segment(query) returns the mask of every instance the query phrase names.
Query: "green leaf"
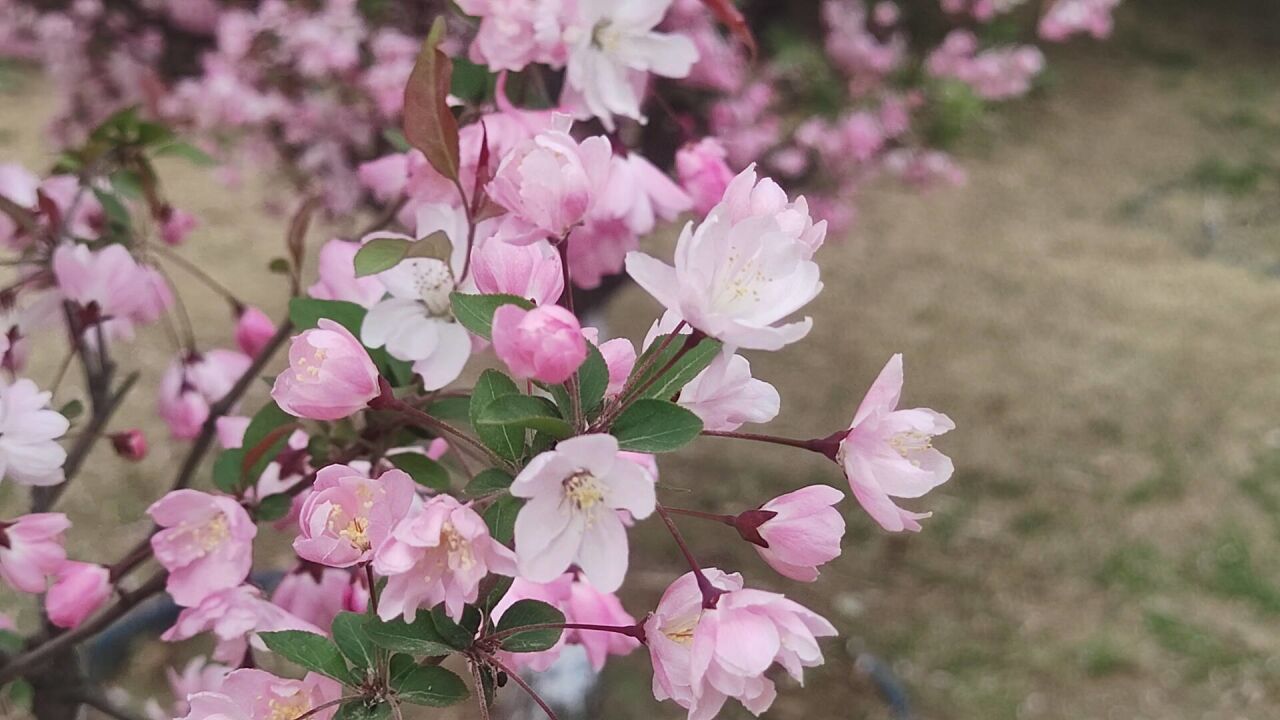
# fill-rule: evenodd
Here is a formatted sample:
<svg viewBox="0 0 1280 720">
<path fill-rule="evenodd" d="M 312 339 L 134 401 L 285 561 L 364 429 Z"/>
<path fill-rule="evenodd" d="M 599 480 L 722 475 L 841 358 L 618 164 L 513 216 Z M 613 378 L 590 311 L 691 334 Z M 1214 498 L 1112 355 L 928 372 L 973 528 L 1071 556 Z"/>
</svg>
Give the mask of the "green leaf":
<svg viewBox="0 0 1280 720">
<path fill-rule="evenodd" d="M 416 61 L 406 86 L 403 113 L 403 125 L 405 137 L 410 144 L 422 152 L 431 166 L 444 177 L 453 180 L 458 179 L 459 157 L 459 140 L 457 123 L 446 100 L 451 84 L 452 66 L 450 57 L 437 46 L 445 37 L 445 25 L 443 17 L 438 15 Z"/>
<path fill-rule="evenodd" d="M 491 76 L 485 67 L 471 62 L 461 57 L 453 59 L 454 66 L 452 70 L 451 85 L 451 94 L 459 98 L 473 102 L 477 102 L 485 98 Z"/>
<path fill-rule="evenodd" d="M 400 619 L 389 621 L 382 621 L 375 617 L 365 618 L 365 631 L 372 642 L 378 646 L 392 651 L 405 653 L 415 656 L 439 657 L 448 655 L 455 651 L 438 632 L 429 613 L 420 610 L 412 623 L 407 623 Z"/>
<path fill-rule="evenodd" d="M 391 683 L 391 688 L 402 701 L 414 704 L 436 707 L 444 707 L 456 704 L 468 698 L 469 692 L 463 680 L 453 672 L 438 666 L 418 666 L 395 678 L 395 682 Z"/>
<path fill-rule="evenodd" d="M 74 420 L 84 412 L 84 404 L 79 400 L 71 400 L 63 405 L 58 412 L 69 420 Z"/>
<path fill-rule="evenodd" d="M 388 683 L 393 685 L 412 672 L 418 666 L 418 662 L 410 655 L 397 653 L 392 655 L 389 662 L 389 666 Z"/>
<path fill-rule="evenodd" d="M 502 294 L 470 294 L 455 292 L 450 295 L 454 315 L 458 322 L 473 333 L 486 339 L 491 339 L 493 316 L 497 308 L 507 304 L 514 304 L 528 311 L 534 307 L 528 300 L 514 295 Z"/>
<path fill-rule="evenodd" d="M 503 544 L 508 546 L 513 542 L 515 518 L 523 504 L 523 500 L 507 494 L 499 497 L 484 512 L 483 517 L 489 529 L 491 537 Z"/>
<path fill-rule="evenodd" d="M 438 632 L 452 647 L 458 650 L 466 650 L 472 646 L 476 631 L 465 626 L 473 621 L 478 625 L 479 612 L 475 608 L 469 605 L 464 609 L 463 624 L 455 621 L 447 614 L 445 607 L 442 603 L 431 610 L 431 617 Z M 468 618 L 468 614 L 474 617 Z"/>
<path fill-rule="evenodd" d="M 712 338 L 704 338 L 697 345 L 677 356 L 669 368 L 638 397 L 666 400 L 673 399 L 687 383 L 691 381 L 721 353 L 722 343 Z"/>
<path fill-rule="evenodd" d="M 293 497 L 286 493 L 277 493 L 262 498 L 258 503 L 255 515 L 256 520 L 260 522 L 273 522 L 286 516 L 292 504 Z"/>
<path fill-rule="evenodd" d="M 388 128 L 383 131 L 382 138 L 398 152 L 405 153 L 413 149 L 409 144 L 402 130 L 398 128 Z"/>
<path fill-rule="evenodd" d="M 217 164 L 213 158 L 201 149 L 189 143 L 179 141 L 162 146 L 154 151 L 154 156 L 170 156 L 182 158 L 198 166 L 209 167 Z"/>
<path fill-rule="evenodd" d="M 599 406 L 609 383 L 609 374 L 607 364 L 597 347 L 591 343 L 587 343 L 588 354 L 582 365 L 577 372 L 579 385 L 582 409 L 584 413 L 589 413 Z"/>
<path fill-rule="evenodd" d="M 326 300 L 311 298 L 292 298 L 289 303 L 289 316 L 292 323 L 299 332 L 316 327 L 320 319 L 327 318 L 343 326 L 358 338 L 366 311 L 362 306 L 348 301 Z"/>
<path fill-rule="evenodd" d="M 434 417 L 448 421 L 460 421 L 470 424 L 470 412 L 471 396 L 462 396 L 460 397 L 449 397 L 438 399 L 430 404 L 425 411 Z"/>
<path fill-rule="evenodd" d="M 684 446 L 698 436 L 703 426 L 697 415 L 685 408 L 665 400 L 641 399 L 632 404 L 617 418 L 610 431 L 617 439 L 621 449 L 649 453 L 669 452 Z"/>
<path fill-rule="evenodd" d="M 273 632 L 262 632 L 257 634 L 270 650 L 284 658 L 293 662 L 306 669 L 321 673 L 341 682 L 350 683 L 353 679 L 342 654 L 334 643 L 322 635 L 297 630 L 285 630 Z"/>
<path fill-rule="evenodd" d="M 501 633 L 527 626 L 549 624 L 562 624 L 566 621 L 564 614 L 556 608 L 542 601 L 527 599 L 516 602 L 504 612 L 495 631 Z M 561 628 L 543 628 L 524 632 L 518 632 L 502 639 L 501 648 L 511 652 L 534 652 L 549 649 L 558 642 L 563 631 Z"/>
<path fill-rule="evenodd" d="M 507 576 L 492 574 L 483 582 L 492 584 L 487 589 L 483 583 L 481 589 L 483 600 L 481 607 L 486 616 L 491 615 L 494 607 L 499 603 L 509 590 L 514 582 L 514 578 Z"/>
<path fill-rule="evenodd" d="M 102 207 L 108 219 L 124 228 L 131 228 L 131 216 L 128 210 L 115 195 L 97 188 L 91 189 Z"/>
<path fill-rule="evenodd" d="M 546 433 L 558 439 L 566 438 L 573 434 L 573 427 L 560 417 L 554 405 L 545 399 L 521 394 L 507 394 L 498 397 L 484 407 L 473 421 L 473 427 L 479 432 L 481 428 L 510 428 L 531 429 Z"/>
<path fill-rule="evenodd" d="M 340 612 L 334 619 L 332 625 L 332 634 L 336 645 L 343 655 L 357 668 L 368 669 L 376 667 L 377 655 L 377 647 L 370 638 L 365 629 L 366 615 L 350 612 Z"/>
<path fill-rule="evenodd" d="M 519 394 L 518 388 L 511 379 L 497 370 L 490 369 L 483 372 L 473 388 L 469 410 L 470 421 L 479 439 L 490 449 L 502 457 L 511 460 L 516 460 L 521 457 L 524 447 L 524 431 L 520 428 L 501 426 L 476 427 L 476 421 L 482 410 L 497 398 L 508 395 Z"/>
<path fill-rule="evenodd" d="M 388 456 L 388 460 L 396 467 L 409 475 L 418 484 L 439 492 L 446 492 L 450 487 L 448 472 L 441 464 L 422 454 L 408 452 Z"/>
<path fill-rule="evenodd" d="M 239 448 L 222 451 L 216 458 L 213 467 L 213 482 L 215 487 L 227 494 L 237 494 L 241 489 L 245 451 Z"/>
<path fill-rule="evenodd" d="M 0 652 L 12 654 L 19 652 L 23 646 L 23 638 L 15 632 L 10 630 L 0 630 Z"/>
<path fill-rule="evenodd" d="M 333 720 L 385 720 L 390 717 L 392 710 L 390 704 L 385 702 L 377 702 L 368 705 L 364 699 L 357 699 L 341 705 Z"/>
<path fill-rule="evenodd" d="M 268 269 L 270 273 L 281 275 L 289 275 L 291 272 L 290 262 L 285 258 L 281 257 L 275 257 L 268 264 Z"/>
<path fill-rule="evenodd" d="M 501 470 L 494 468 L 490 468 L 479 473 L 467 484 L 463 492 L 470 498 L 481 498 L 507 491 L 514 480 L 511 475 Z"/>
<path fill-rule="evenodd" d="M 355 276 L 360 277 L 376 274 L 392 268 L 404 260 L 413 258 L 432 259 L 448 262 L 452 251 L 452 245 L 447 235 L 442 231 L 436 231 L 421 239 L 412 241 L 404 238 L 392 237 L 378 237 L 364 244 L 357 253 L 354 259 Z"/>
</svg>

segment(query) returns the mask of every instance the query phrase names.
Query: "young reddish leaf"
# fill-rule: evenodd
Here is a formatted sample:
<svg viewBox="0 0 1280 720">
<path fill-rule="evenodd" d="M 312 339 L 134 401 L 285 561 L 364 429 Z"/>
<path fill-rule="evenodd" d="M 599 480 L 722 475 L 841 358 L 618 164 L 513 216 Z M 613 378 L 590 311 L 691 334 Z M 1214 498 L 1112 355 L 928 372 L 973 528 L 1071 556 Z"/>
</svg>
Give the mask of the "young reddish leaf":
<svg viewBox="0 0 1280 720">
<path fill-rule="evenodd" d="M 404 111 L 404 134 L 409 143 L 424 154 L 430 165 L 443 176 L 452 180 L 458 180 L 459 156 L 458 128 L 456 120 L 446 102 L 451 82 L 452 64 L 450 59 L 438 46 L 444 35 L 444 20 L 437 17 L 418 57 L 405 89 Z"/>
<path fill-rule="evenodd" d="M 708 8 L 717 19 L 729 29 L 731 33 L 741 41 L 747 49 L 752 61 L 757 55 L 758 49 L 756 41 L 748 24 L 740 10 L 733 5 L 733 0 L 702 0 L 703 4 Z"/>
</svg>

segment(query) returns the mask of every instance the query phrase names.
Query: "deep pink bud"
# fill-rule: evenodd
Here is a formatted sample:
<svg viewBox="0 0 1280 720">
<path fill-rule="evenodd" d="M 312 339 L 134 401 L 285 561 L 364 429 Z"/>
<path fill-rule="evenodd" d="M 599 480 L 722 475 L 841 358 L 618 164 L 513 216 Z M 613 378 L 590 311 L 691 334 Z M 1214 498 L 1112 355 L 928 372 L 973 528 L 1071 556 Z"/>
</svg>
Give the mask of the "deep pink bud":
<svg viewBox="0 0 1280 720">
<path fill-rule="evenodd" d="M 268 316 L 259 308 L 250 306 L 244 309 L 239 315 L 235 332 L 235 339 L 237 344 L 243 352 L 251 357 L 256 357 L 276 333 L 276 326 Z"/>
<path fill-rule="evenodd" d="M 321 319 L 317 327 L 292 338 L 289 354 L 290 366 L 276 377 L 271 396 L 283 410 L 295 416 L 318 420 L 334 420 L 346 417 L 358 411 L 379 394 L 378 373 L 365 348 L 346 328 L 329 319 Z"/>
<path fill-rule="evenodd" d="M 559 306 L 542 306 L 527 311 L 509 303 L 498 308 L 494 315 L 492 337 L 495 351 L 515 377 L 522 379 L 534 379 L 548 383 L 562 383 L 575 373 L 586 358 L 586 344 L 579 321 L 571 312 Z"/>
<path fill-rule="evenodd" d="M 139 461 L 145 458 L 148 450 L 148 446 L 145 436 L 139 428 L 125 431 L 114 433 L 109 436 L 114 450 L 121 457 L 131 461 Z"/>
<path fill-rule="evenodd" d="M 161 231 L 162 240 L 169 246 L 175 246 L 180 245 L 198 224 L 197 219 L 190 213 L 184 210 L 174 208 L 170 208 L 163 220 Z"/>
<path fill-rule="evenodd" d="M 45 609 L 52 624 L 62 628 L 74 628 L 103 605 L 111 595 L 112 587 L 108 569 L 98 565 L 80 562 L 66 562 L 56 574 L 56 580 L 45 595 Z"/>
</svg>

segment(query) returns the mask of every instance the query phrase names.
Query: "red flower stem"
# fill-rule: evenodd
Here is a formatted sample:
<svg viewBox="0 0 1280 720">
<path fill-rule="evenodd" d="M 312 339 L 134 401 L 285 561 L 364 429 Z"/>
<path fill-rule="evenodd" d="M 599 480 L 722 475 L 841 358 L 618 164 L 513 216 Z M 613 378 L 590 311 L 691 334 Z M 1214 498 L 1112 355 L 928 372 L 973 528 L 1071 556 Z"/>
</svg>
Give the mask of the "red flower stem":
<svg viewBox="0 0 1280 720">
<path fill-rule="evenodd" d="M 485 660 L 504 672 L 519 686 L 525 691 L 542 710 L 550 720 L 559 720 L 558 716 L 535 690 L 522 678 L 512 669 L 507 666 L 495 656 L 488 654 L 484 655 Z"/>
<path fill-rule="evenodd" d="M 703 609 L 714 609 L 720 596 L 725 592 L 714 586 L 706 576 L 697 562 L 666 508 L 659 503 L 655 506 L 658 513 L 664 522 L 695 575 L 697 583 L 703 597 Z"/>
<path fill-rule="evenodd" d="M 731 526 L 734 526 L 735 520 L 735 516 L 722 514 L 718 514 L 693 510 L 671 507 L 666 507 L 667 512 L 674 514 L 703 519 L 712 521 Z"/>
</svg>

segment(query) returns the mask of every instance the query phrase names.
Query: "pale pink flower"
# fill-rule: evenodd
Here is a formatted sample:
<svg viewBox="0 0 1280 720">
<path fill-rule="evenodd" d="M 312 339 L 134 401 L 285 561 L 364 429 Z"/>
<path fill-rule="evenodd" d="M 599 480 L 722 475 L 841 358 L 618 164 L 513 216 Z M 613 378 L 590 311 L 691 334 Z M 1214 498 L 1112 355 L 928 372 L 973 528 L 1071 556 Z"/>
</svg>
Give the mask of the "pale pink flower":
<svg viewBox="0 0 1280 720">
<path fill-rule="evenodd" d="M 330 240 L 321 247 L 317 261 L 317 281 L 308 288 L 308 295 L 314 298 L 328 300 L 341 300 L 355 303 L 368 309 L 384 296 L 385 290 L 376 277 L 355 277 L 354 258 L 361 244 L 336 238 Z"/>
<path fill-rule="evenodd" d="M 737 516 L 736 526 L 743 537 L 754 544 L 761 557 L 778 572 L 788 578 L 803 582 L 813 582 L 819 575 L 818 567 L 841 555 L 840 542 L 845 530 L 844 519 L 833 506 L 845 497 L 840 491 L 825 485 L 813 485 L 774 498 L 757 509 Z"/>
<path fill-rule="evenodd" d="M 66 561 L 63 533 L 71 524 L 63 513 L 36 513 L 22 516 L 12 521 L 0 521 L 0 577 L 16 590 L 28 593 L 39 593 L 45 590 L 45 576 L 55 573 Z"/>
<path fill-rule="evenodd" d="M 673 0 L 618 0 L 609 3 L 592 2 L 579 3 L 577 16 L 565 34 L 569 50 L 562 105 L 577 108 L 581 117 L 598 117 L 608 131 L 614 131 L 613 115 L 620 115 L 644 121 L 640 105 L 649 74 L 680 79 L 688 75 L 699 54 L 694 43 L 684 35 L 655 32 Z"/>
<path fill-rule="evenodd" d="M 547 305 L 528 310 L 510 304 L 499 307 L 494 314 L 492 326 L 492 338 L 495 352 L 517 379 L 532 379 L 553 384 L 563 383 L 577 371 L 587 356 L 586 343 L 576 316 L 561 306 Z"/>
<path fill-rule="evenodd" d="M 533 582 L 522 577 L 516 577 L 508 590 L 494 607 L 493 616 L 496 623 L 510 607 L 520 600 L 534 600 L 546 603 L 566 613 L 566 622 L 575 622 L 567 616 L 566 607 L 574 577 L 574 572 L 566 572 L 546 583 Z M 539 672 L 545 671 L 552 667 L 559 658 L 568 641 L 566 629 L 552 647 L 545 650 L 528 653 L 503 653 L 504 660 L 509 660 L 512 667 Z"/>
<path fill-rule="evenodd" d="M 238 346 L 245 354 L 251 357 L 256 357 L 276 333 L 277 328 L 272 320 L 260 309 L 252 305 L 243 310 L 238 317 L 235 332 L 235 339 Z"/>
<path fill-rule="evenodd" d="M 491 572 L 511 576 L 515 576 L 515 558 L 511 551 L 492 538 L 484 521 L 472 508 L 447 495 L 437 495 L 419 506 L 396 525 L 389 540 L 378 549 L 374 561 L 375 571 L 389 578 L 377 611 L 385 621 L 400 616 L 411 622 L 420 607 L 429 608 L 442 602 L 451 618 L 461 619 L 465 605 L 476 601 L 481 580 Z"/>
<path fill-rule="evenodd" d="M 617 439 L 605 434 L 580 435 L 559 443 L 554 450 L 541 453 L 526 465 L 510 487 L 513 495 L 530 500 L 519 511 L 515 525 L 515 545 L 521 576 L 536 582 L 549 582 L 576 563 L 595 587 L 605 592 L 614 592 L 621 586 L 628 566 L 628 544 L 625 528 L 617 510 L 627 511 L 634 519 L 643 519 L 653 512 L 656 503 L 654 477 L 637 463 L 619 456 Z"/>
<path fill-rule="evenodd" d="M 723 350 L 714 360 L 681 390 L 678 403 L 698 415 L 707 431 L 734 431 L 744 423 L 767 423 L 777 416 L 780 408 L 780 397 L 776 389 L 769 383 L 752 377 L 750 363 L 745 357 Z"/>
<path fill-rule="evenodd" d="M 570 121 L 561 115 L 552 128 L 522 142 L 503 158 L 487 188 L 492 198 L 510 212 L 500 220 L 497 237 L 505 241 L 526 244 L 549 238 L 561 238 L 584 218 L 608 179 L 612 152 L 608 139 L 603 136 L 593 136 L 579 143 L 568 134 Z"/>
<path fill-rule="evenodd" d="M 158 410 L 176 439 L 190 439 L 196 437 L 209 414 L 210 406 L 223 398 L 248 369 L 252 361 L 248 356 L 236 351 L 216 349 L 204 353 L 174 360 L 161 379 L 158 395 Z"/>
<path fill-rule="evenodd" d="M 186 489 L 181 489 L 169 493 L 151 505 L 147 512 L 161 529 L 150 540 L 157 561 L 169 572 L 166 589 L 177 604 L 188 607 L 195 606 L 212 593 L 239 585 L 248 575 L 252 562 L 252 541 L 258 532 L 256 526 L 243 507 L 232 498 Z"/>
<path fill-rule="evenodd" d="M 955 425 L 947 416 L 926 408 L 897 410 L 903 383 L 902 355 L 894 354 L 877 377 L 858 408 L 847 434 L 840 441 L 836 460 L 842 465 L 855 497 L 867 512 L 885 529 L 891 531 L 919 531 L 921 527 L 918 521 L 931 515 L 911 512 L 898 507 L 892 498 L 918 498 L 948 480 L 953 472 L 952 460 L 932 447 L 932 438 L 954 429 Z"/>
<path fill-rule="evenodd" d="M 102 205 L 90 188 L 83 187 L 78 177 L 74 175 L 55 175 L 42 179 L 39 191 L 50 199 L 62 215 L 64 225 L 72 235 L 83 238 L 95 239 L 106 224 L 106 215 Z"/>
<path fill-rule="evenodd" d="M 0 167 L 0 194 L 24 209 L 34 210 L 38 202 L 37 193 L 40 183 L 39 178 L 18 163 L 2 163 Z M 30 243 L 32 238 L 19 237 L 20 228 L 8 214 L 0 213 L 0 243 L 11 249 L 18 250 Z"/>
<path fill-rule="evenodd" d="M 289 367 L 277 376 L 270 395 L 284 411 L 296 416 L 317 420 L 337 420 L 358 412 L 379 394 L 378 372 L 365 348 L 344 326 L 323 317 L 316 328 L 305 331 L 292 339 L 289 351 Z"/>
<path fill-rule="evenodd" d="M 362 185 L 368 189 L 379 202 L 388 203 L 394 201 L 404 193 L 409 177 L 409 153 L 393 153 L 361 164 L 358 169 L 358 176 Z M 403 87 L 399 92 L 403 97 Z"/>
<path fill-rule="evenodd" d="M 1039 37 L 1054 42 L 1061 42 L 1076 34 L 1087 33 L 1096 39 L 1103 39 L 1109 36 L 1113 29 L 1112 13 L 1122 0 L 1055 0 L 1042 15 L 1038 27 Z"/>
<path fill-rule="evenodd" d="M 481 19 L 480 26 L 469 50 L 469 57 L 474 62 L 487 65 L 493 71 L 509 70 L 518 71 L 531 63 L 542 63 L 556 67 L 563 66 L 568 52 L 562 39 L 564 14 L 572 5 L 572 0 L 526 0 L 514 2 L 507 0 L 459 0 L 458 7 L 467 14 Z"/>
<path fill-rule="evenodd" d="M 966 84 L 980 97 L 991 100 L 1001 100 L 1023 95 L 1031 89 L 1031 80 L 1043 70 L 1045 61 L 1040 49 L 1030 45 L 1013 47 L 995 48 L 978 52 L 978 38 L 967 30 L 953 30 L 929 56 L 925 66 L 933 76 L 955 79 Z"/>
<path fill-rule="evenodd" d="M 467 245 L 467 222 L 464 212 L 447 205 L 429 204 L 418 207 L 416 238 L 423 238 L 435 232 L 443 232 L 451 243 L 450 256 L 445 259 L 420 257 L 406 259 L 376 276 L 390 296 L 371 307 L 361 326 L 361 340 L 370 347 L 384 347 L 392 357 L 411 363 L 428 390 L 440 389 L 457 378 L 470 357 L 472 346 L 469 334 L 452 314 L 450 295 L 456 288 L 466 261 Z M 365 238 L 397 238 L 411 241 L 415 238 L 394 233 L 375 233 Z"/>
<path fill-rule="evenodd" d="M 290 720 L 304 716 L 318 720 L 330 720 L 340 708 L 336 703 L 315 712 L 311 712 L 337 699 L 342 695 L 342 685 L 318 673 L 308 673 L 302 680 L 284 679 L 258 669 L 247 668 L 233 671 L 226 676 L 219 690 L 196 693 L 188 697 L 189 713 L 182 720 Z"/>
<path fill-rule="evenodd" d="M 568 623 L 623 627 L 634 626 L 637 620 L 626 611 L 615 594 L 602 592 L 594 587 L 580 574 L 568 572 L 547 583 L 536 583 L 517 577 L 508 591 L 494 608 L 493 614 L 495 621 L 499 621 L 506 610 L 519 600 L 528 599 L 538 600 L 551 605 L 563 612 Z M 517 668 L 526 668 L 540 672 L 549 669 L 559 657 L 566 644 L 582 645 L 594 670 L 600 673 L 609 655 L 625 656 L 640 645 L 634 638 L 618 633 L 605 631 L 565 629 L 556 645 L 547 650 L 531 653 L 508 653 L 503 656 Z"/>
<path fill-rule="evenodd" d="M 45 595 L 45 609 L 50 622 L 55 626 L 68 629 L 76 627 L 105 604 L 113 590 L 108 569 L 99 565 L 80 562 L 67 562 L 57 571 L 54 582 Z"/>
<path fill-rule="evenodd" d="M 780 203 L 771 183 L 755 187 L 754 167 L 749 167 L 732 182 L 725 201 L 715 207 L 701 225 L 687 224 L 677 242 L 674 267 L 638 251 L 627 254 L 627 272 L 642 287 L 666 307 L 694 327 L 734 348 L 775 350 L 803 338 L 810 331 L 813 319 L 777 324 L 812 300 L 822 288 L 818 266 L 809 259 L 814 248 L 810 241 L 819 240 L 825 229 L 823 222 L 807 228 L 808 215 L 800 201 L 793 207 Z M 767 213 L 755 214 L 758 207 L 768 208 Z"/>
<path fill-rule="evenodd" d="M 714 137 L 706 137 L 695 143 L 686 144 L 677 152 L 675 161 L 677 175 L 681 184 L 692 199 L 695 212 L 704 216 L 720 201 L 734 174 L 726 162 L 727 151 L 719 139 Z"/>
<path fill-rule="evenodd" d="M 774 663 L 780 664 L 795 681 L 803 682 L 803 668 L 820 665 L 824 660 L 816 638 L 835 635 L 837 631 L 827 620 L 779 594 L 744 588 L 741 576 L 712 568 L 702 571 L 713 586 L 722 592 L 714 608 L 705 609 L 695 573 L 687 573 L 670 585 L 644 626 L 654 672 L 653 691 L 658 700 L 670 699 L 688 710 L 688 720 L 712 720 L 730 697 L 738 700 L 749 711 L 758 716 L 770 707 L 776 695 L 775 683 L 764 675 Z"/>
<path fill-rule="evenodd" d="M 175 642 L 188 639 L 205 632 L 212 632 L 216 641 L 213 659 L 225 663 L 241 663 L 251 640 L 259 650 L 267 649 L 255 633 L 285 630 L 298 630 L 320 634 L 324 631 L 261 597 L 261 591 L 250 585 L 246 584 L 217 591 L 207 596 L 196 606 L 183 608 L 174 624 L 160 636 L 164 642 Z"/>
<path fill-rule="evenodd" d="M 684 189 L 640 154 L 632 153 L 627 155 L 614 155 L 611 162 L 608 181 L 604 186 L 589 213 L 593 219 L 619 219 L 636 235 L 646 235 L 654 229 L 658 220 L 669 221 L 692 208 L 692 199 Z"/>
<path fill-rule="evenodd" d="M 564 286 L 564 273 L 559 255 L 549 242 L 542 240 L 523 246 L 495 240 L 491 240 L 480 245 L 472 254 L 471 274 L 477 290 L 485 294 L 504 293 L 524 298 L 538 305 L 553 304 L 561 297 Z"/>
<path fill-rule="evenodd" d="M 63 465 L 66 459 L 66 451 L 57 441 L 70 427 L 69 421 L 61 414 L 47 407 L 52 396 L 50 392 L 42 391 L 29 379 L 18 378 L 12 384 L 0 379 L 0 476 L 24 485 L 45 486 L 61 483 L 64 479 Z"/>
<path fill-rule="evenodd" d="M 207 691 L 218 691 L 232 668 L 216 662 L 209 662 L 208 657 L 198 656 L 188 661 L 179 673 L 172 667 L 167 667 L 165 671 L 167 682 L 174 699 L 171 710 L 167 712 L 163 710 L 154 702 L 148 704 L 147 711 L 149 716 L 157 720 L 167 720 L 184 717 L 191 711 L 187 698 L 191 695 Z"/>
<path fill-rule="evenodd" d="M 576 287 L 589 290 L 599 287 L 606 277 L 618 274 L 623 269 L 626 254 L 639 248 L 639 236 L 629 227 L 624 219 L 589 215 L 583 226 L 573 232 L 568 243 L 567 254 L 573 283 Z"/>
<path fill-rule="evenodd" d="M 161 229 L 161 237 L 164 243 L 170 246 L 176 246 L 182 244 L 186 238 L 198 225 L 198 220 L 190 212 L 176 208 L 169 208 L 166 217 L 164 217 Z"/>
<path fill-rule="evenodd" d="M 285 575 L 271 595 L 271 602 L 283 608 L 291 614 L 314 625 L 324 628 L 330 627 L 334 618 L 342 611 L 364 612 L 365 607 L 358 594 L 353 592 L 352 585 L 362 585 L 362 581 L 349 570 L 305 565 Z"/>
<path fill-rule="evenodd" d="M 54 251 L 52 265 L 57 286 L 63 297 L 85 308 L 96 307 L 99 320 L 108 339 L 132 337 L 134 322 L 151 322 L 159 318 L 173 300 L 166 282 L 152 269 L 140 267 L 123 245 L 113 244 L 95 251 L 82 244 L 63 243 Z M 85 335 L 88 340 L 96 341 L 96 330 L 87 327 Z"/>
<path fill-rule="evenodd" d="M 304 559 L 331 567 L 347 567 L 369 561 L 388 538 L 396 524 L 409 512 L 416 496 L 415 484 L 407 474 L 399 470 L 388 470 L 375 479 L 370 478 L 350 466 L 334 464 L 323 468 L 318 472 L 313 489 L 304 503 L 299 521 L 300 535 L 293 541 L 293 549 Z"/>
</svg>

